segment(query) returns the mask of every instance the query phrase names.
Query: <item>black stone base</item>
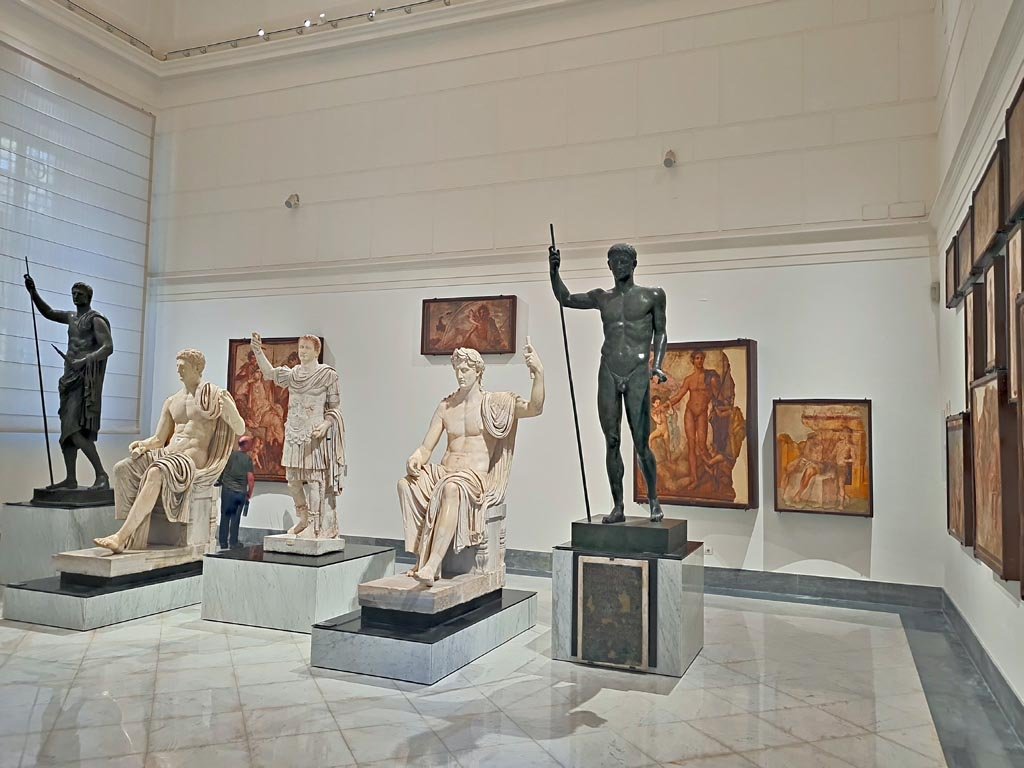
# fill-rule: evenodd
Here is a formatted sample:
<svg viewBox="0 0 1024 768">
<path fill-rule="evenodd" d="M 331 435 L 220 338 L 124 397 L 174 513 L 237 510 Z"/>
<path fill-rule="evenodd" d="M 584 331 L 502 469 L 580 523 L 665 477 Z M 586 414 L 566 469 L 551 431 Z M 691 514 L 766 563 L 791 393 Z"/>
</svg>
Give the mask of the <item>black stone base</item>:
<svg viewBox="0 0 1024 768">
<path fill-rule="evenodd" d="M 365 606 L 361 608 L 362 625 L 397 631 L 410 630 L 424 630 L 447 623 L 447 622 L 495 602 L 500 602 L 502 598 L 502 588 L 435 614 L 429 614 Z"/>
<path fill-rule="evenodd" d="M 451 636 L 464 629 L 488 618 L 537 594 L 520 590 L 502 589 L 481 597 L 489 599 L 484 603 L 477 605 L 472 609 L 441 624 L 429 627 L 417 627 L 405 625 L 380 626 L 364 620 L 366 608 L 314 625 L 314 629 L 334 631 L 395 639 L 418 643 L 434 644 Z M 389 611 L 389 613 L 409 613 L 407 612 Z"/>
<path fill-rule="evenodd" d="M 598 517 L 592 521 L 580 520 L 572 522 L 571 546 L 575 549 L 583 549 L 606 553 L 627 554 L 651 554 L 658 555 L 675 553 L 687 545 L 687 520 L 666 518 L 658 522 L 651 522 L 649 518 L 628 516 L 623 523 L 603 524 Z"/>
<path fill-rule="evenodd" d="M 33 497 L 30 503 L 32 506 L 47 507 L 87 507 L 114 506 L 114 493 L 112 489 L 93 489 L 80 486 L 76 488 L 64 488 L 52 489 L 38 488 L 33 490 Z"/>
<path fill-rule="evenodd" d="M 317 556 L 300 555 L 265 551 L 262 544 L 238 547 L 239 548 L 223 550 L 205 555 L 205 557 L 229 560 L 235 560 L 317 568 L 371 556 L 390 551 L 392 547 L 386 547 L 352 543 L 346 543 L 345 549 Z"/>
<path fill-rule="evenodd" d="M 86 598 L 128 590 L 155 583 L 160 583 L 202 574 L 202 560 L 158 569 L 152 571 L 109 578 L 81 574 L 61 573 L 60 575 L 9 585 L 8 588 L 20 589 Z"/>
</svg>

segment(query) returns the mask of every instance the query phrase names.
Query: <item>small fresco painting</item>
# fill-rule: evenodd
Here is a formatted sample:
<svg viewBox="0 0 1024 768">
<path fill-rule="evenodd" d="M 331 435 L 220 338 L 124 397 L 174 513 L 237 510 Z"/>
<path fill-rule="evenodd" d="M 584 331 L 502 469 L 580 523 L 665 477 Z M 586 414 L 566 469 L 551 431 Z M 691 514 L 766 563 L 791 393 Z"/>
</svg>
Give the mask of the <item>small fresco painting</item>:
<svg viewBox="0 0 1024 768">
<path fill-rule="evenodd" d="M 478 297 L 423 300 L 422 310 L 421 355 L 449 355 L 459 347 L 473 348 L 482 354 L 512 354 L 515 350 L 517 296 L 488 296 Z"/>
</svg>

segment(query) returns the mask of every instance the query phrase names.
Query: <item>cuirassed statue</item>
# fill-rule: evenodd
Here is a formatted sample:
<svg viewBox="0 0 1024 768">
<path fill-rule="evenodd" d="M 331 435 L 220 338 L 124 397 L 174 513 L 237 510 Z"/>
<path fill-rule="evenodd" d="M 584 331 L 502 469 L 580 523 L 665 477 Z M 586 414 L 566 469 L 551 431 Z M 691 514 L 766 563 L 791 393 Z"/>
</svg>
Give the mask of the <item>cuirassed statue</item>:
<svg viewBox="0 0 1024 768">
<path fill-rule="evenodd" d="M 322 341 L 315 335 L 301 336 L 298 345 L 299 366 L 291 367 L 273 367 L 264 353 L 260 334 L 252 333 L 251 347 L 264 378 L 289 391 L 288 411 L 281 465 L 285 468 L 289 491 L 294 499 L 298 520 L 287 533 L 307 538 L 326 539 L 339 537 L 336 498 L 342 491 L 346 473 L 343 417 L 340 408 L 340 383 L 338 373 L 333 367 L 318 362 Z"/>
<path fill-rule="evenodd" d="M 95 544 L 114 553 L 147 549 L 149 542 L 150 517 L 159 501 L 168 521 L 174 523 L 197 524 L 189 513 L 193 498 L 198 491 L 208 491 L 220 476 L 238 438 L 245 430 L 245 424 L 229 392 L 201 378 L 206 363 L 203 353 L 192 348 L 178 352 L 176 360 L 178 373 L 184 387 L 164 402 L 155 434 L 149 438 L 131 443 L 129 457 L 118 462 L 114 467 L 115 517 L 126 521 L 113 536 L 96 539 Z M 208 537 L 210 520 L 199 523 L 207 526 L 202 539 Z"/>
<path fill-rule="evenodd" d="M 406 549 L 417 556 L 416 566 L 407 574 L 428 585 L 441 578 L 441 564 L 450 548 L 456 555 L 465 548 L 485 543 L 487 510 L 503 503 L 508 485 L 519 419 L 541 415 L 545 397 L 543 367 L 528 338 L 525 350 L 525 361 L 533 379 L 529 402 L 513 392 L 487 392 L 482 387 L 485 363 L 476 349 L 457 348 L 451 358 L 458 383 L 458 390 L 442 400 L 433 416 L 426 437 L 407 462 L 407 476 L 399 480 L 398 489 L 405 530 Z M 447 448 L 439 464 L 431 464 L 429 460 L 442 435 L 447 435 Z"/>
<path fill-rule="evenodd" d="M 31 277 L 27 273 L 24 277 L 25 285 L 35 306 L 45 318 L 68 326 L 68 351 L 62 354 L 64 361 L 64 371 L 58 385 L 60 403 L 59 412 L 61 432 L 59 441 L 66 469 L 66 476 L 64 480 L 47 487 L 47 490 L 78 489 L 77 460 L 79 451 L 85 454 L 95 473 L 95 480 L 90 490 L 109 489 L 109 481 L 96 449 L 96 440 L 100 429 L 102 394 L 107 358 L 114 352 L 109 321 L 91 306 L 93 288 L 79 281 L 72 286 L 71 296 L 76 309 L 72 311 L 54 310 L 41 298 Z"/>
</svg>

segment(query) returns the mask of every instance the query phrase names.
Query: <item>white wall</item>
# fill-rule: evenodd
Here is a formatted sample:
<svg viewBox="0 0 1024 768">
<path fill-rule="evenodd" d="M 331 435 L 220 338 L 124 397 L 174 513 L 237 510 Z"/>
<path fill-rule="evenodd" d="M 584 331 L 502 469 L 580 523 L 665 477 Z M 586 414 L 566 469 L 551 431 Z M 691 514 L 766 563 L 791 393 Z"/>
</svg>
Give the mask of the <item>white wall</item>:
<svg viewBox="0 0 1024 768">
<path fill-rule="evenodd" d="M 974 188 L 1003 128 L 1004 111 L 1024 74 L 1024 41 L 1022 37 L 1024 4 L 1007 0 L 947 0 L 938 19 L 937 32 L 945 38 L 939 99 L 941 109 L 938 156 L 941 185 L 933 218 L 939 246 L 935 260 L 937 273 L 941 273 L 945 247 L 962 220 Z M 1024 611 L 1018 582 L 1004 582 L 951 537 L 945 536 L 942 545 L 946 590 L 1018 695 L 1024 697 L 1024 657 L 1020 655 L 1019 639 L 1024 632 Z M 959 412 L 965 405 L 962 310 L 942 310 L 939 315 L 938 330 L 941 399 L 947 412 Z"/>
</svg>

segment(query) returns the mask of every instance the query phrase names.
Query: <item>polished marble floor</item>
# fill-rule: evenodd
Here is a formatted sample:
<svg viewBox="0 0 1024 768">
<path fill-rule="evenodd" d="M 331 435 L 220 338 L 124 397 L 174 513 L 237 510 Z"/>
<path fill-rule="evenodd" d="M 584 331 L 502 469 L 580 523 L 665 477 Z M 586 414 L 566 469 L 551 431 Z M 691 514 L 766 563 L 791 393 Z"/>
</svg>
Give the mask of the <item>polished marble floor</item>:
<svg viewBox="0 0 1024 768">
<path fill-rule="evenodd" d="M 707 595 L 705 649 L 682 680 L 583 667 L 550 660 L 550 581 L 513 575 L 509 586 L 539 591 L 541 624 L 431 688 L 309 668 L 309 636 L 203 621 L 197 606 L 82 634 L 0 621 L 0 768 L 58 765 L 129 767 L 136 766 L 385 766 L 580 767 L 682 765 L 691 768 L 930 768 L 947 765 L 904 624 L 899 614 Z M 977 765 L 1020 765 L 1011 753 Z"/>
</svg>

